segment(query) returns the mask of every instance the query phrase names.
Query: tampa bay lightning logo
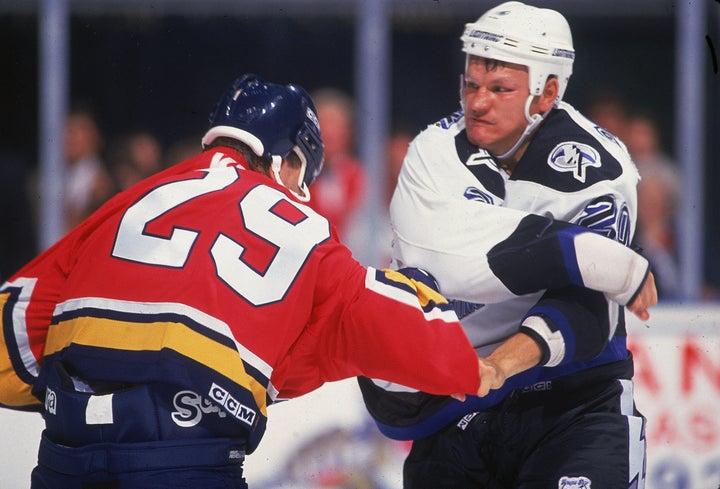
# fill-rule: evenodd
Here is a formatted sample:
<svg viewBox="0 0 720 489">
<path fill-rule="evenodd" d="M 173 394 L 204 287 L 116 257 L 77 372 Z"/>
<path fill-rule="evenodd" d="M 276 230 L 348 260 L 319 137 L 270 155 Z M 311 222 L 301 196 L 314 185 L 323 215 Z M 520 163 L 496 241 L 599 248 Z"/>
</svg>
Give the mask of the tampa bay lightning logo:
<svg viewBox="0 0 720 489">
<path fill-rule="evenodd" d="M 601 159 L 599 154 L 595 149 L 588 145 L 576 142 L 569 141 L 558 144 L 550 154 L 547 161 L 550 167 L 561 172 L 572 172 L 575 179 L 584 183 L 586 179 L 587 167 L 601 167 Z"/>
<path fill-rule="evenodd" d="M 482 202 L 493 205 L 494 201 L 491 195 L 475 187 L 468 187 L 463 194 L 466 199 L 470 200 L 474 200 Z"/>
</svg>

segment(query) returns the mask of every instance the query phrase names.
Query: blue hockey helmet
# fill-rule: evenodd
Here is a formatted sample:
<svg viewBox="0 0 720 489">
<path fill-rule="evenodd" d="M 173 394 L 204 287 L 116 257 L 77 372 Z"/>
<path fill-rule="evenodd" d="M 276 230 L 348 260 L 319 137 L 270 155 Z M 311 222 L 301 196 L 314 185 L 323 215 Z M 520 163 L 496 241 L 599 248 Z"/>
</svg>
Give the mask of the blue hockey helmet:
<svg viewBox="0 0 720 489">
<path fill-rule="evenodd" d="M 210 128 L 201 140 L 204 148 L 220 137 L 227 137 L 238 140 L 248 145 L 255 154 L 270 161 L 277 178 L 281 161 L 294 151 L 301 161 L 303 166 L 300 177 L 299 186 L 308 197 L 307 188 L 321 172 L 324 158 L 324 148 L 320 133 L 319 122 L 314 104 L 306 91 L 298 85 L 283 85 L 268 83 L 256 74 L 246 74 L 235 80 L 230 88 L 224 93 L 210 117 Z"/>
</svg>

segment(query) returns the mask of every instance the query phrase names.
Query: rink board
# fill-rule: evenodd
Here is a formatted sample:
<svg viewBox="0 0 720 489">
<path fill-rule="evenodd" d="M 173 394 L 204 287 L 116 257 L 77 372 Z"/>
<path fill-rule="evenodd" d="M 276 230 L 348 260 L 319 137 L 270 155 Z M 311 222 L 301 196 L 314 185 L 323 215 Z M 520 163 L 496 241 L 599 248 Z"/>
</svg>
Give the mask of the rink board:
<svg viewBox="0 0 720 489">
<path fill-rule="evenodd" d="M 654 308 L 650 322 L 642 323 L 631 317 L 629 324 L 629 343 L 636 362 L 635 388 L 637 406 L 648 419 L 646 434 L 648 446 L 647 487 L 654 489 L 717 489 L 720 485 L 720 306 L 696 305 L 692 306 L 666 306 Z M 260 448 L 246 460 L 246 473 L 252 489 L 288 487 L 301 488 L 332 487 L 332 481 L 363 479 L 359 484 L 371 483 L 375 489 L 401 488 L 401 463 L 408 446 L 382 438 L 366 416 L 354 379 L 328 385 L 302 398 L 270 407 L 268 432 Z M 34 465 L 41 424 L 40 416 L 0 409 L 0 489 L 20 489 L 29 487 L 29 475 Z"/>
</svg>

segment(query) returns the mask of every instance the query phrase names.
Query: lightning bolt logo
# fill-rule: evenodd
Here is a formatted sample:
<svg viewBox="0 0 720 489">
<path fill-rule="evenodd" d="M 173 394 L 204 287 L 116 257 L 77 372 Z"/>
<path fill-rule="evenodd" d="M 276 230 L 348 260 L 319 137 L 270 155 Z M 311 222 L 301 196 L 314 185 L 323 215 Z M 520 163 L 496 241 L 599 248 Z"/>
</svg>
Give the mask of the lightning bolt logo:
<svg viewBox="0 0 720 489">
<path fill-rule="evenodd" d="M 587 174 L 587 167 L 601 167 L 601 159 L 599 154 L 595 149 L 588 145 L 581 143 L 571 141 L 558 144 L 549 155 L 548 160 L 549 166 L 559 172 L 572 172 L 574 178 L 581 182 L 585 182 Z"/>
</svg>

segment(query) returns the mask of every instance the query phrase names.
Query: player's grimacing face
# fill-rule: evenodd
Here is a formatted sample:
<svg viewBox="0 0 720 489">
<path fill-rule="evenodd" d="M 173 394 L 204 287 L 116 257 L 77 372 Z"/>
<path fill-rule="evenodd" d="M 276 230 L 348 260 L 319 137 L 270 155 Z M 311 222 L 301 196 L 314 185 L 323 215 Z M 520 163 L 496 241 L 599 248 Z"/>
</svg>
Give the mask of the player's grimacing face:
<svg viewBox="0 0 720 489">
<path fill-rule="evenodd" d="M 471 57 L 466 68 L 462 93 L 465 111 L 465 120 L 467 135 L 470 142 L 495 154 L 501 154 L 509 150 L 518 139 L 527 125 L 524 111 L 524 107 L 529 94 L 529 84 L 527 67 L 509 63 L 488 64 L 484 58 Z"/>
</svg>

